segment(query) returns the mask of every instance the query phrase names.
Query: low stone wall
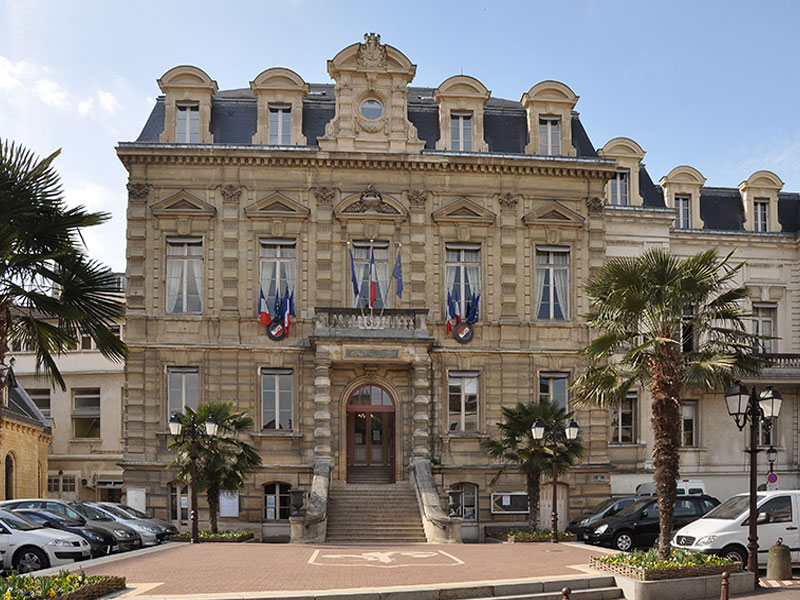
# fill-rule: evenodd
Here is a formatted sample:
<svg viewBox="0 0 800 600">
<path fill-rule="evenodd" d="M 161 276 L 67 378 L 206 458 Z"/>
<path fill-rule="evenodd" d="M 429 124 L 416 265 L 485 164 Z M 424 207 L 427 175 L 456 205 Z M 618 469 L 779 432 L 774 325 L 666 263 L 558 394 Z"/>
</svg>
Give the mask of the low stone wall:
<svg viewBox="0 0 800 600">
<path fill-rule="evenodd" d="M 617 586 L 623 590 L 626 600 L 699 600 L 707 598 L 720 598 L 722 574 L 706 576 L 681 578 L 653 581 L 641 581 L 618 575 L 613 575 Z M 748 592 L 752 592 L 755 588 L 755 582 L 752 572 L 732 573 L 729 578 L 729 592 L 731 597 Z"/>
</svg>

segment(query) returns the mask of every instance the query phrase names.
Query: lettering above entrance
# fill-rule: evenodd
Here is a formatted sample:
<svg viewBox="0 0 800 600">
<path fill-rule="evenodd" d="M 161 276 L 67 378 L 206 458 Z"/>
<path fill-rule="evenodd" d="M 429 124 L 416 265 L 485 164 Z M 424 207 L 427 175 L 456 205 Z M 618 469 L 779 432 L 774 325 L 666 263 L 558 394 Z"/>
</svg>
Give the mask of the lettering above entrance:
<svg viewBox="0 0 800 600">
<path fill-rule="evenodd" d="M 398 359 L 400 354 L 399 349 L 381 349 L 359 348 L 347 348 L 345 351 L 345 358 L 358 359 Z"/>
</svg>

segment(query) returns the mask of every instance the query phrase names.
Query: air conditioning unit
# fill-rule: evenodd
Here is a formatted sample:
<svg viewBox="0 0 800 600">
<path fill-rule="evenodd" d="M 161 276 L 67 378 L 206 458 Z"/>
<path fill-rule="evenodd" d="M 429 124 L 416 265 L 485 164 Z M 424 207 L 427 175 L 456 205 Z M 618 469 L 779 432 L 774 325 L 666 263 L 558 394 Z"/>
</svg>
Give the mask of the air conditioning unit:
<svg viewBox="0 0 800 600">
<path fill-rule="evenodd" d="M 86 478 L 82 478 L 81 481 L 81 485 L 84 487 L 90 487 L 89 484 L 89 480 Z"/>
</svg>

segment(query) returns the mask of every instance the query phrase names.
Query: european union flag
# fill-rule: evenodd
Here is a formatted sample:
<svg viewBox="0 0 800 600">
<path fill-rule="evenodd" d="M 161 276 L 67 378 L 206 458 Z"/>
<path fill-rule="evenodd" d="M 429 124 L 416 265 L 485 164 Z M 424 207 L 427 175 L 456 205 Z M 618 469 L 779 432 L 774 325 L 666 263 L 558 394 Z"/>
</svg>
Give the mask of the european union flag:
<svg viewBox="0 0 800 600">
<path fill-rule="evenodd" d="M 396 281 L 396 295 L 402 299 L 403 283 L 402 267 L 400 250 L 398 250 L 395 263 L 392 274 Z"/>
</svg>

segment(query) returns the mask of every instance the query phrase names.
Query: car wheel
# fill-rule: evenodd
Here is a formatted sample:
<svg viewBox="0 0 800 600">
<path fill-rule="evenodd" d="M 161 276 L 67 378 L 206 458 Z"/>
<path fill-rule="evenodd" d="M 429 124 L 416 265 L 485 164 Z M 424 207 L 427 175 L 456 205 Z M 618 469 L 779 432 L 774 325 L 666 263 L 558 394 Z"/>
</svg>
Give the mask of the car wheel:
<svg viewBox="0 0 800 600">
<path fill-rule="evenodd" d="M 724 548 L 719 554 L 721 556 L 735 561 L 742 562 L 743 568 L 747 566 L 747 561 L 748 553 L 746 549 L 738 545 L 733 545 Z"/>
<path fill-rule="evenodd" d="M 40 549 L 33 547 L 26 547 L 17 552 L 14 558 L 13 563 L 14 568 L 20 573 L 28 573 L 40 570 L 48 567 L 49 565 L 46 555 Z"/>
<path fill-rule="evenodd" d="M 615 535 L 613 544 L 614 548 L 623 551 L 627 551 L 631 550 L 634 545 L 633 535 L 627 531 L 622 531 Z"/>
</svg>

